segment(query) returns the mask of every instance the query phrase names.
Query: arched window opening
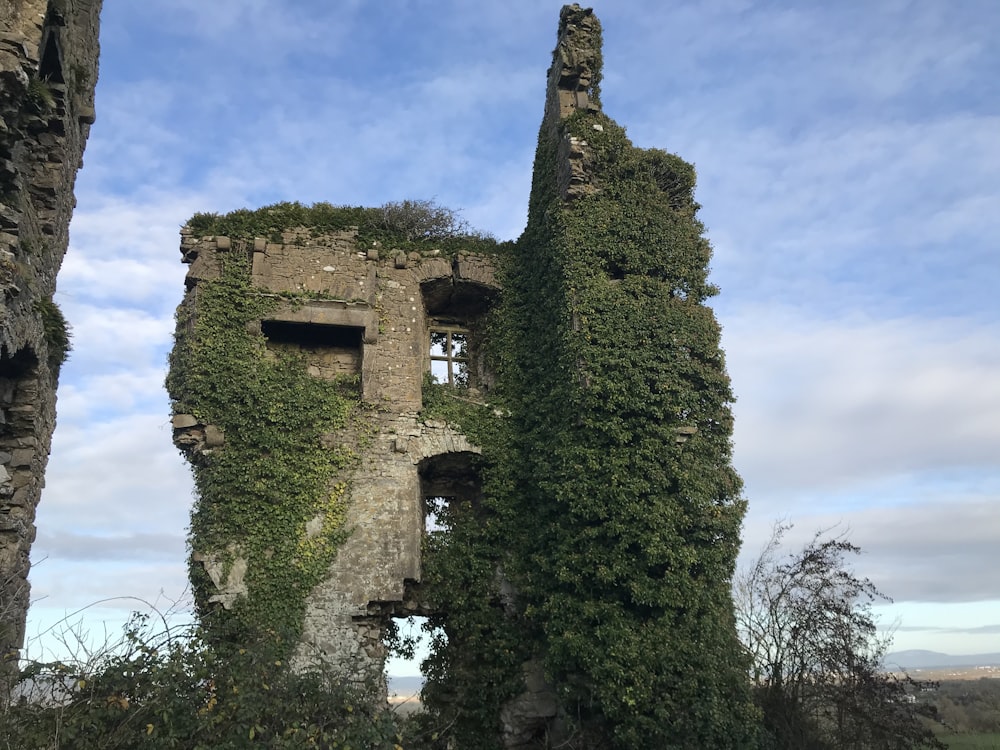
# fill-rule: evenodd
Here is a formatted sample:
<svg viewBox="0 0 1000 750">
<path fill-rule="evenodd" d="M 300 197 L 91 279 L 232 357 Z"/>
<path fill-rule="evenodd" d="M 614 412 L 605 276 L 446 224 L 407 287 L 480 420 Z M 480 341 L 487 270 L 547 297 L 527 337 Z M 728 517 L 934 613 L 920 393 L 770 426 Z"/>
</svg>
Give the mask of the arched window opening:
<svg viewBox="0 0 1000 750">
<path fill-rule="evenodd" d="M 41 58 L 39 66 L 39 78 L 44 81 L 61 84 L 65 82 L 62 70 L 62 63 L 57 40 L 55 33 L 49 33 L 44 44 Z"/>
<path fill-rule="evenodd" d="M 482 484 L 478 463 L 480 458 L 478 454 L 465 451 L 461 452 L 439 454 L 425 459 L 420 465 L 421 491 L 424 507 L 424 533 L 447 532 L 462 513 L 473 511 L 481 504 Z"/>
</svg>

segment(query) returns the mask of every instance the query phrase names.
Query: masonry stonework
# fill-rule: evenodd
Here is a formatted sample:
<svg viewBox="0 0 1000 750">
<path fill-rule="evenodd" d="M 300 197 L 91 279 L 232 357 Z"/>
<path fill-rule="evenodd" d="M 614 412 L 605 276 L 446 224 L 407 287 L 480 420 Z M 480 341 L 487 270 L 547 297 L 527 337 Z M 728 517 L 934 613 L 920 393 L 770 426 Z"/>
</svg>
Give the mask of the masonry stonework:
<svg viewBox="0 0 1000 750">
<path fill-rule="evenodd" d="M 168 385 L 175 403 L 174 440 L 192 462 L 201 493 L 191 528 L 215 524 L 234 535 L 192 535 L 192 573 L 200 614 L 240 620 L 273 604 L 255 592 L 254 575 L 284 553 L 270 580 L 288 582 L 271 597 L 306 593 L 295 624 L 293 663 L 301 669 L 322 663 L 369 684 L 381 680 L 390 618 L 422 613 L 446 637 L 435 639 L 423 700 L 449 731 L 448 747 L 520 748 L 749 747 L 753 721 L 729 590 L 744 509 L 740 479 L 731 465 L 732 395 L 714 316 L 704 302 L 717 291 L 707 278 L 711 250 L 696 215 L 693 166 L 664 151 L 637 149 L 600 107 L 601 27 L 591 10 L 572 5 L 563 7 L 547 92 L 525 232 L 517 242 L 485 248 L 468 235 L 448 243 L 378 240 L 378 210 L 280 204 L 253 212 L 194 217 L 181 232 L 182 260 L 190 265 Z M 269 361 L 296 365 L 282 376 L 304 393 L 323 381 L 350 391 L 355 417 L 324 433 L 301 429 L 311 442 L 295 449 L 340 451 L 358 458 L 320 490 L 320 505 L 307 505 L 282 539 L 254 546 L 246 530 L 284 507 L 283 486 L 256 492 L 298 456 L 275 457 L 280 436 L 271 430 L 233 476 L 234 435 L 260 425 L 304 424 L 287 411 L 296 394 L 267 398 L 231 389 L 222 379 L 270 387 Z M 341 526 L 334 553 L 307 584 L 283 578 L 285 567 L 300 567 L 333 519 Z M 226 304 L 254 315 L 212 318 L 215 292 L 236 291 Z M 204 367 L 206 354 L 226 360 L 219 339 L 246 354 L 223 368 Z M 428 523 L 440 508 L 448 528 L 428 535 Z M 431 374 L 444 381 L 445 394 L 430 384 Z M 231 401 L 251 405 L 232 417 Z"/>
<path fill-rule="evenodd" d="M 428 488 L 427 467 L 438 462 L 438 474 L 458 474 L 479 449 L 447 423 L 421 418 L 422 386 L 430 367 L 430 331 L 437 325 L 466 327 L 487 310 L 498 292 L 492 259 L 469 252 L 445 258 L 433 250 L 421 253 L 361 246 L 355 229 L 332 234 L 316 234 L 300 228 L 284 232 L 280 242 L 265 240 L 242 241 L 222 236 L 197 237 L 187 228 L 182 230 L 181 256 L 190 266 L 184 305 L 197 316 L 199 285 L 219 278 L 226 255 L 248 255 L 253 292 L 280 300 L 265 320 L 254 323 L 273 351 L 303 355 L 309 372 L 316 378 L 356 377 L 361 400 L 368 405 L 365 441 L 349 431 L 326 436 L 332 444 L 364 445 L 359 463 L 345 479 L 349 487 L 344 524 L 348 534 L 327 577 L 309 596 L 296 660 L 302 666 L 319 662 L 336 664 L 361 680 L 381 677 L 385 658 L 383 638 L 388 617 L 422 613 L 426 605 L 416 600 Z M 174 441 L 195 462 L 206 451 L 225 449 L 224 431 L 189 414 L 174 414 Z M 245 561 L 222 574 L 217 550 L 194 550 L 194 560 L 204 565 L 217 588 L 213 601 L 228 608 L 247 592 L 243 579 Z"/>
<path fill-rule="evenodd" d="M 34 516 L 41 492 L 55 421 L 55 394 L 59 368 L 68 347 L 66 324 L 53 300 L 57 274 L 68 245 L 68 227 L 75 202 L 73 187 L 91 125 L 94 121 L 94 89 L 97 77 L 100 0 L 0 0 L 0 269 L 0 417 L 0 659 L 16 659 L 24 640 L 24 626 L 29 597 L 29 551 L 35 536 Z"/>
</svg>

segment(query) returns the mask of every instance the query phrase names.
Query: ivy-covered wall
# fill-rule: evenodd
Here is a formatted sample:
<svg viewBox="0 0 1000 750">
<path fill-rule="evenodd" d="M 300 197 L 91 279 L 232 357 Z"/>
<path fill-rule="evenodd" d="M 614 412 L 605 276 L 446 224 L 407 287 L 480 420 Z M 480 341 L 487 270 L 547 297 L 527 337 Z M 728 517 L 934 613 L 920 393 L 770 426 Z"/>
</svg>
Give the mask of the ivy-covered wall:
<svg viewBox="0 0 1000 750">
<path fill-rule="evenodd" d="M 753 746 L 755 719 L 747 691 L 745 661 L 735 633 L 730 589 L 745 506 L 739 478 L 731 465 L 732 396 L 714 315 L 704 302 L 717 291 L 707 280 L 711 249 L 696 215 L 694 168 L 673 154 L 633 147 L 623 129 L 599 110 L 600 25 L 589 10 L 565 7 L 535 163 L 528 226 L 502 267 L 504 296 L 489 328 L 498 386 L 493 398 L 507 416 L 499 430 L 472 412 L 454 416 L 483 447 L 485 480 L 483 508 L 456 510 L 450 539 L 428 550 L 427 573 L 445 634 L 432 658 L 426 701 L 451 720 L 458 746 L 511 747 L 741 748 Z"/>
<path fill-rule="evenodd" d="M 406 609 L 409 582 L 420 580 L 420 548 L 425 518 L 420 468 L 438 455 L 474 455 L 479 449 L 445 423 L 419 416 L 424 375 L 429 365 L 429 325 L 440 315 L 457 325 L 495 293 L 491 257 L 480 252 L 497 247 L 490 238 L 470 233 L 454 213 L 421 200 L 368 209 L 287 203 L 221 216 L 198 214 L 182 230 L 182 260 L 190 264 L 185 299 L 178 310 L 176 336 L 167 383 L 174 407 L 174 439 L 192 464 L 197 491 L 190 532 L 191 576 L 200 617 L 212 639 L 238 647 L 272 633 L 281 638 L 297 667 L 326 663 L 359 680 L 380 679 L 385 655 L 384 637 L 391 615 Z"/>
<path fill-rule="evenodd" d="M 279 299 L 251 287 L 248 253 L 237 250 L 221 255 L 220 277 L 199 284 L 197 300 L 179 309 L 177 346 L 173 350 L 167 385 L 178 413 L 193 415 L 199 424 L 213 427 L 217 444 L 200 450 L 192 462 L 198 497 L 190 532 L 192 555 L 191 578 L 201 616 L 210 615 L 211 605 L 227 595 L 209 577 L 210 570 L 226 581 L 239 574 L 243 589 L 253 592 L 252 604 L 246 597 L 233 597 L 224 632 L 236 642 L 256 638 L 271 629 L 286 638 L 300 632 L 306 596 L 323 577 L 343 536 L 344 474 L 354 457 L 354 447 L 348 439 L 335 446 L 324 445 L 322 435 L 345 428 L 359 409 L 348 383 L 311 377 L 303 360 L 291 354 L 275 355 L 267 351 L 263 335 L 253 326 L 277 306 Z"/>
</svg>

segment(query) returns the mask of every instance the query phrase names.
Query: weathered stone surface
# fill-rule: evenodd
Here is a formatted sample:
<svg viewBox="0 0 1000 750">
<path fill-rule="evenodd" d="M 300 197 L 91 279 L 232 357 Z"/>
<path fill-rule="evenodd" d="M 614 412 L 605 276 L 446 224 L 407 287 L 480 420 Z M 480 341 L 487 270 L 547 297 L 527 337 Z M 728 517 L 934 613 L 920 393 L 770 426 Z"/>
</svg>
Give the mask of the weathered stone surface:
<svg viewBox="0 0 1000 750">
<path fill-rule="evenodd" d="M 317 296 L 279 305 L 252 328 L 271 338 L 267 347 L 274 352 L 292 349 L 305 358 L 308 372 L 319 379 L 358 372 L 362 399 L 379 407 L 373 412 L 360 466 L 349 476 L 346 521 L 349 534 L 328 574 L 309 599 L 297 663 L 304 666 L 316 657 L 352 665 L 359 677 L 381 674 L 385 652 L 380 639 L 391 612 L 412 612 L 423 606 L 408 584 L 420 580 L 424 513 L 423 465 L 449 455 L 460 465 L 480 450 L 443 421 L 419 421 L 424 375 L 430 368 L 430 328 L 440 313 L 452 322 L 487 310 L 497 290 L 491 259 L 467 252 L 455 260 L 359 247 L 356 229 L 316 236 L 291 229 L 283 234 L 284 243 L 254 242 L 251 281 L 264 292 L 313 292 Z M 172 422 L 175 443 L 195 461 L 203 451 L 227 450 L 221 431 L 190 414 L 175 414 Z M 243 569 L 224 577 L 219 555 L 202 550 L 194 559 L 202 563 L 217 589 L 210 599 L 226 608 L 246 594 Z M 185 228 L 181 234 L 182 257 L 192 257 L 190 277 L 208 278 L 204 269 L 219 268 L 220 238 L 198 238 Z M 323 446 L 332 449 L 355 444 L 358 436 L 333 431 L 320 439 Z M 440 278 L 448 292 L 431 305 L 423 281 Z M 185 304 L 197 316 L 197 287 L 189 282 Z M 323 518 L 306 520 L 305 535 L 321 533 Z M 296 335 L 312 337 L 306 345 L 295 342 Z M 480 299 L 478 305 L 465 305 L 465 297 Z M 453 307 L 460 296 L 465 306 Z"/>
<path fill-rule="evenodd" d="M 225 435 L 224 430 L 214 425 L 206 425 L 204 429 L 204 437 L 205 447 L 210 448 L 215 448 L 222 447 L 225 442 Z"/>
<path fill-rule="evenodd" d="M 0 539 L 0 653 L 5 656 L 21 649 L 30 588 L 27 579 L 30 546 L 35 536 L 34 511 L 40 495 L 55 418 L 55 394 L 59 360 L 48 348 L 38 305 L 49 303 L 55 290 L 55 279 L 68 245 L 68 225 L 75 203 L 72 189 L 94 115 L 94 86 L 97 76 L 99 0 L 0 0 L 0 169 L 0 297 L 0 423 L 4 423 L 3 473 L 12 483 L 1 482 L 0 496 L 17 486 L 8 502 L 21 515 L 5 514 L 7 531 Z M 51 96 L 51 105 L 40 105 L 30 97 L 31 86 L 45 86 Z M 39 55 L 45 49 L 56 54 Z"/>
<path fill-rule="evenodd" d="M 202 564 L 211 581 L 215 585 L 217 592 L 210 597 L 210 602 L 218 603 L 226 609 L 231 609 L 239 598 L 247 596 L 248 591 L 245 579 L 248 569 L 248 562 L 235 547 L 231 547 L 226 554 L 210 552 L 194 552 L 191 560 Z"/>
<path fill-rule="evenodd" d="M 172 418 L 172 427 L 175 429 L 183 429 L 195 426 L 199 424 L 199 420 L 194 415 L 188 414 L 175 414 Z"/>
<path fill-rule="evenodd" d="M 551 720 L 557 716 L 558 710 L 557 696 L 551 684 L 546 680 L 542 666 L 538 662 L 530 661 L 523 665 L 525 691 L 505 705 L 501 712 L 501 720 L 505 748 L 530 748 L 536 746 L 535 738 L 542 734 L 552 735 Z M 550 746 L 559 746 L 556 741 Z"/>
</svg>

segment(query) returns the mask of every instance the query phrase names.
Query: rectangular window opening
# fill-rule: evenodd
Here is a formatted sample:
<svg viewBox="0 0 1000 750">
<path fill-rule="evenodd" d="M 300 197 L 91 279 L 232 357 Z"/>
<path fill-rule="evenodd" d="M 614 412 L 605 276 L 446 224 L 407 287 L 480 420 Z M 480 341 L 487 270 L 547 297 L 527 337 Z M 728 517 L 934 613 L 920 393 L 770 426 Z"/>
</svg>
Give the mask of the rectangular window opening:
<svg viewBox="0 0 1000 750">
<path fill-rule="evenodd" d="M 470 384 L 469 351 L 468 332 L 458 327 L 442 327 L 433 327 L 430 332 L 430 371 L 436 382 L 467 388 Z"/>
<path fill-rule="evenodd" d="M 267 340 L 267 349 L 276 354 L 287 354 L 303 358 L 311 375 L 325 379 L 336 379 L 345 376 L 360 376 L 364 329 L 360 327 L 275 320 L 263 320 L 261 324 L 261 331 Z"/>
</svg>

